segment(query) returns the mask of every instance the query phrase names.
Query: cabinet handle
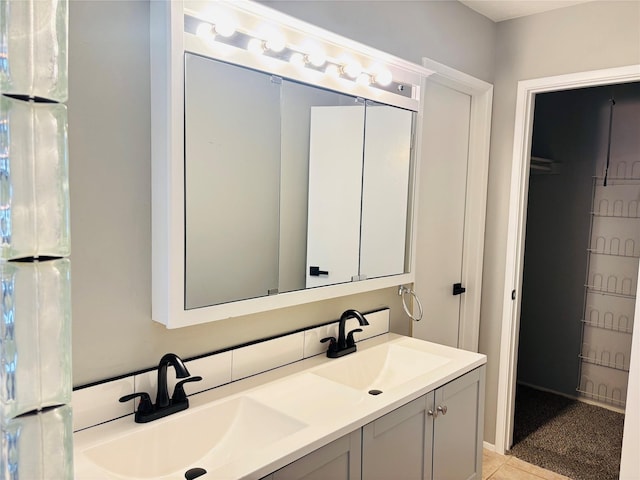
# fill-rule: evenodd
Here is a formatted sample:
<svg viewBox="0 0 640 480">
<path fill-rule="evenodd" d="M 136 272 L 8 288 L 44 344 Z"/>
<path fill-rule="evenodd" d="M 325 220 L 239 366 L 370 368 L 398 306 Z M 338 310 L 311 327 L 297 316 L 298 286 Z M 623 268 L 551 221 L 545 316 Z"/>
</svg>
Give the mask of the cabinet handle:
<svg viewBox="0 0 640 480">
<path fill-rule="evenodd" d="M 445 405 L 443 406 L 441 405 L 437 407 L 437 411 L 442 413 L 442 415 L 446 415 L 447 411 L 447 406 Z"/>
<path fill-rule="evenodd" d="M 438 412 L 436 411 L 435 413 L 433 410 L 429 409 L 427 412 L 427 413 L 429 416 L 433 416 L 435 419 L 438 415 Z M 441 407 L 438 407 L 438 411 L 439 409 Z"/>
</svg>

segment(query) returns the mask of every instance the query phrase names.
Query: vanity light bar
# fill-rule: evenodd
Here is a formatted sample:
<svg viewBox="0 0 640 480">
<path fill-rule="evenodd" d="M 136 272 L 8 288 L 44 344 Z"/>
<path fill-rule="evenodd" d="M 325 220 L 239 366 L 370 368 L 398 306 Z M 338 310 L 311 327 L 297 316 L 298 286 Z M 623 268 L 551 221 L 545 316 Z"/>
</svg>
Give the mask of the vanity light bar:
<svg viewBox="0 0 640 480">
<path fill-rule="evenodd" d="M 363 85 L 379 89 L 405 97 L 411 98 L 412 89 L 410 84 L 394 82 L 391 71 L 383 67 L 370 71 L 365 71 L 360 63 L 356 60 L 347 60 L 341 61 L 330 58 L 320 51 L 304 51 L 295 47 L 287 45 L 282 34 L 275 32 L 267 38 L 262 38 L 240 31 L 234 26 L 225 23 L 215 24 L 202 20 L 190 15 L 184 14 L 184 31 L 197 36 L 207 41 L 213 41 L 283 61 L 301 68 L 307 68 Z"/>
</svg>

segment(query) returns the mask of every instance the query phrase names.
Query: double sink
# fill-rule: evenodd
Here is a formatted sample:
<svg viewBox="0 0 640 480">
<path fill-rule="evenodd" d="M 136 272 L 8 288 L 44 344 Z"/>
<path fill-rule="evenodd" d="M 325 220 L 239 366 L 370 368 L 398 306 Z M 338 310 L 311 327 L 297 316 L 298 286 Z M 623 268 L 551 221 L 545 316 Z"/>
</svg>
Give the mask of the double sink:
<svg viewBox="0 0 640 480">
<path fill-rule="evenodd" d="M 188 410 L 145 425 L 133 424 L 133 418 L 116 420 L 124 426 L 106 424 L 89 430 L 105 429 L 103 438 L 95 441 L 100 432 L 92 432 L 93 442 L 76 442 L 76 478 L 80 478 L 83 471 L 90 472 L 90 478 L 243 478 L 259 478 L 342 435 L 357 428 L 448 381 L 480 364 L 480 355 L 388 333 L 385 338 L 361 342 L 358 352 L 339 359 L 313 358 L 308 367 L 273 381 L 242 390 L 220 399 L 194 406 Z"/>
</svg>

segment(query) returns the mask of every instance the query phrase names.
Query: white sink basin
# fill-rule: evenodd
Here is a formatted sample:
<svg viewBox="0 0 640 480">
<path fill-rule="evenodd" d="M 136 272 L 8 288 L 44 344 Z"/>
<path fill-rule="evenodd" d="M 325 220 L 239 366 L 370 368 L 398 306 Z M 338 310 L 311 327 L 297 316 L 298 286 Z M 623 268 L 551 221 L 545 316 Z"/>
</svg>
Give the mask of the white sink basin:
<svg viewBox="0 0 640 480">
<path fill-rule="evenodd" d="M 141 426 L 130 433 L 85 451 L 87 458 L 108 473 L 127 478 L 158 478 L 177 473 L 181 479 L 187 470 L 198 467 L 210 472 L 244 456 L 253 450 L 258 450 L 302 429 L 306 424 L 247 397 L 238 397 L 228 401 L 190 410 L 185 413 Z"/>
<path fill-rule="evenodd" d="M 345 412 L 347 412 L 362 401 L 363 393 L 311 373 L 303 373 L 263 387 L 251 393 L 251 397 L 266 404 L 273 405 L 284 411 L 295 411 L 298 418 L 308 423 L 321 422 L 325 419 L 333 419 Z"/>
<path fill-rule="evenodd" d="M 403 384 L 440 367 L 450 362 L 449 358 L 426 352 L 412 346 L 413 342 L 408 341 L 401 343 L 394 343 L 381 345 L 343 357 L 313 371 L 314 374 L 358 390 L 378 390 L 383 392 Z"/>
</svg>

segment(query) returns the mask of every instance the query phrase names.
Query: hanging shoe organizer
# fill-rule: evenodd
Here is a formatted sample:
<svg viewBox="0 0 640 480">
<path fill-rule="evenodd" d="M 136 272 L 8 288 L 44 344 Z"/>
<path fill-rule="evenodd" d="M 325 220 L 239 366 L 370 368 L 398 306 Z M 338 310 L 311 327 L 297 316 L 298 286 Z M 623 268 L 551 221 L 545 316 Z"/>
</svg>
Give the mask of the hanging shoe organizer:
<svg viewBox="0 0 640 480">
<path fill-rule="evenodd" d="M 585 297 L 579 383 L 577 390 L 581 396 L 607 405 L 624 408 L 627 392 L 628 379 L 640 250 L 640 162 L 628 163 L 622 161 L 609 168 L 608 178 L 598 177 L 594 178 L 590 239 L 588 251 L 587 279 L 585 287 Z"/>
</svg>

